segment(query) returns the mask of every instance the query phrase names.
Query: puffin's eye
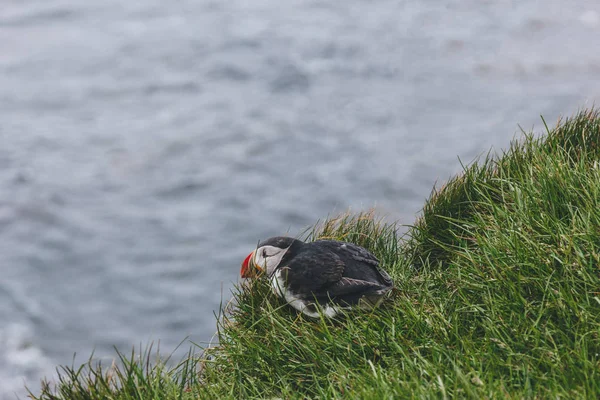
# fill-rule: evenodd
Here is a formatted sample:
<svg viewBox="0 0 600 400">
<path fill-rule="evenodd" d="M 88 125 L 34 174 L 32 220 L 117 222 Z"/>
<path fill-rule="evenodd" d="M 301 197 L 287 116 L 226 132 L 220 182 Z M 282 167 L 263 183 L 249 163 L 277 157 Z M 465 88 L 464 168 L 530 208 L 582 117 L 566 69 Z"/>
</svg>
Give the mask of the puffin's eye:
<svg viewBox="0 0 600 400">
<path fill-rule="evenodd" d="M 262 252 L 262 257 L 265 258 L 267 257 L 266 249 L 263 249 Z"/>
</svg>

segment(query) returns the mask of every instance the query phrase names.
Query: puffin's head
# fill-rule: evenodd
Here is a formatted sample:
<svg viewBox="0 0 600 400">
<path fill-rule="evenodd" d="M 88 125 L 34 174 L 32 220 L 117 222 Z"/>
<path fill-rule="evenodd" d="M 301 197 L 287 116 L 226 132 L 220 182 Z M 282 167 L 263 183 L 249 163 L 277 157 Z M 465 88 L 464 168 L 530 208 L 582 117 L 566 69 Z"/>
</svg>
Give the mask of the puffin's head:
<svg viewBox="0 0 600 400">
<path fill-rule="evenodd" d="M 243 262 L 241 268 L 241 278 L 257 278 L 261 273 L 266 272 L 267 276 L 271 276 L 280 263 L 291 246 L 296 242 L 303 243 L 298 240 L 290 237 L 272 237 L 258 244 L 257 249 L 250 253 Z"/>
</svg>

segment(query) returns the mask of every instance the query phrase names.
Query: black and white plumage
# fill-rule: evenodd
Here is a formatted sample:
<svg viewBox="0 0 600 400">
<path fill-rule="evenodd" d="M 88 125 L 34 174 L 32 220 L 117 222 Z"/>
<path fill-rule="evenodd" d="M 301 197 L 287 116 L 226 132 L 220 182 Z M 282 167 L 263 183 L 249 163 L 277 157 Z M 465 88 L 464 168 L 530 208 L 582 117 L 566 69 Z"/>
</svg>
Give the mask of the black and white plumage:
<svg viewBox="0 0 600 400">
<path fill-rule="evenodd" d="M 242 278 L 254 278 L 263 272 L 270 281 L 273 292 L 284 299 L 293 307 L 307 316 L 315 318 L 319 316 L 317 304 L 325 316 L 334 317 L 340 310 L 357 306 L 364 308 L 373 308 L 379 305 L 394 286 L 389 274 L 379 268 L 379 260 L 366 249 L 351 243 L 329 240 L 320 240 L 308 243 L 289 237 L 273 237 L 260 243 L 255 251 L 249 254 L 242 264 L 241 273 Z"/>
</svg>

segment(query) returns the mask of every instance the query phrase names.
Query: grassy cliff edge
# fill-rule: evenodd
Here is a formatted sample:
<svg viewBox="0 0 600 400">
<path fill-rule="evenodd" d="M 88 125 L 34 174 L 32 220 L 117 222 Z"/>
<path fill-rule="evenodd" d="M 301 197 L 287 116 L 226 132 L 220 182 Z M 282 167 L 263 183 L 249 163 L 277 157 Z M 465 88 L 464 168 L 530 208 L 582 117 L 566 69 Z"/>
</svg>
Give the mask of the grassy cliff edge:
<svg viewBox="0 0 600 400">
<path fill-rule="evenodd" d="M 237 305 L 222 313 L 218 321 L 219 346 L 191 351 L 189 356 L 173 368 L 159 362 L 150 362 L 150 352 L 120 356 L 119 362 L 106 368 L 92 361 L 78 368 L 62 366 L 58 382 L 44 383 L 41 394 L 30 394 L 35 399 L 338 398 L 600 398 L 600 113 L 590 109 L 559 123 L 542 138 L 527 135 L 502 154 L 477 161 L 433 193 L 424 206 L 422 215 L 402 238 L 395 227 L 369 213 L 350 214 L 325 220 L 303 235 L 306 240 L 327 237 L 358 243 L 374 252 L 397 284 L 393 297 L 373 312 L 354 311 L 334 320 L 308 320 L 271 295 L 265 282 L 238 286 L 233 296 Z"/>
</svg>

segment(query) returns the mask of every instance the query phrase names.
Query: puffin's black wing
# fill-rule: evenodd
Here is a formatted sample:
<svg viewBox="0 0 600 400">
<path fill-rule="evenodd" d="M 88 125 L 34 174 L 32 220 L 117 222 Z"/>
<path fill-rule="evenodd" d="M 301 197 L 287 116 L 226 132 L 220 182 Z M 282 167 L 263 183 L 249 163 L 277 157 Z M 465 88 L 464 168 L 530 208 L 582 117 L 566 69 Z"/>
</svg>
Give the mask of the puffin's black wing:
<svg viewBox="0 0 600 400">
<path fill-rule="evenodd" d="M 286 265 L 281 268 L 287 284 L 290 290 L 296 293 L 309 296 L 321 292 L 323 288 L 337 282 L 342 278 L 345 267 L 343 260 L 336 254 L 330 251 L 327 248 L 317 247 L 312 248 L 308 251 L 303 251 L 293 257 Z"/>
<path fill-rule="evenodd" d="M 342 260 L 345 265 L 343 276 L 349 278 L 370 283 L 378 284 L 384 287 L 393 287 L 393 282 L 390 276 L 379 267 L 379 260 L 371 253 L 365 249 L 352 243 L 327 240 L 322 240 L 312 243 L 312 245 L 324 248 L 336 253 Z"/>
</svg>

